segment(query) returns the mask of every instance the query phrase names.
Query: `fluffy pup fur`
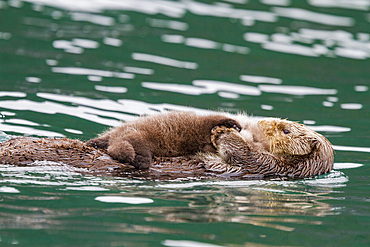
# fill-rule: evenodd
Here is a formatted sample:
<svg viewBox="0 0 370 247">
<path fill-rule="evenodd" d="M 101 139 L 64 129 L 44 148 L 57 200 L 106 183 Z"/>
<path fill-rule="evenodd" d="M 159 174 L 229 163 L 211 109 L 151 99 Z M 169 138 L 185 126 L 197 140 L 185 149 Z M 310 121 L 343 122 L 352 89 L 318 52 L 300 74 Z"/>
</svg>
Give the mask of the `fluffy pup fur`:
<svg viewBox="0 0 370 247">
<path fill-rule="evenodd" d="M 129 163 L 140 169 L 148 168 L 152 162 L 152 156 L 164 156 L 171 157 L 187 155 L 193 155 L 199 152 L 207 152 L 215 153 L 216 149 L 211 142 L 211 130 L 217 126 L 222 127 L 231 128 L 240 131 L 241 127 L 237 121 L 231 118 L 221 114 L 204 116 L 189 112 L 170 112 L 140 118 L 134 121 L 126 123 L 119 127 L 114 128 L 94 139 L 88 140 L 87 145 L 96 148 L 106 149 L 109 155 L 113 158 L 123 163 Z"/>
</svg>

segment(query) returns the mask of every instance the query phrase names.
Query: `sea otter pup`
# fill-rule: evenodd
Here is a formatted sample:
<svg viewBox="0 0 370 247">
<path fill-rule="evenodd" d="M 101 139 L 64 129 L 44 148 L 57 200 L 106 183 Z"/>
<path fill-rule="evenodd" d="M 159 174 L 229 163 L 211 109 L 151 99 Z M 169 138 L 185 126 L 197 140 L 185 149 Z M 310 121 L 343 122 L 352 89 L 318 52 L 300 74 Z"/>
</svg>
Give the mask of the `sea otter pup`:
<svg viewBox="0 0 370 247">
<path fill-rule="evenodd" d="M 218 149 L 218 154 L 200 154 L 202 160 L 208 170 L 237 173 L 261 174 L 263 177 L 274 176 L 285 176 L 295 178 L 300 178 L 313 176 L 327 173 L 332 169 L 334 160 L 333 155 L 333 149 L 331 144 L 326 138 L 302 124 L 276 118 L 267 118 L 257 121 L 245 121 L 245 123 L 240 122 L 243 129 L 240 133 L 229 128 L 223 127 L 217 127 L 213 129 L 211 138 L 213 145 Z"/>
<path fill-rule="evenodd" d="M 211 142 L 211 130 L 216 127 L 222 127 L 231 128 L 240 131 L 241 127 L 237 121 L 224 115 L 212 115 L 202 116 L 189 112 L 169 112 L 140 118 L 134 121 L 126 123 L 119 127 L 116 127 L 101 135 L 100 137 L 89 140 L 86 145 L 96 148 L 106 149 L 109 155 L 114 159 L 124 163 L 129 163 L 140 169 L 148 168 L 152 162 L 153 156 L 162 156 L 171 157 L 187 155 L 193 155 L 199 152 L 208 152 L 215 153 L 216 149 Z"/>
</svg>

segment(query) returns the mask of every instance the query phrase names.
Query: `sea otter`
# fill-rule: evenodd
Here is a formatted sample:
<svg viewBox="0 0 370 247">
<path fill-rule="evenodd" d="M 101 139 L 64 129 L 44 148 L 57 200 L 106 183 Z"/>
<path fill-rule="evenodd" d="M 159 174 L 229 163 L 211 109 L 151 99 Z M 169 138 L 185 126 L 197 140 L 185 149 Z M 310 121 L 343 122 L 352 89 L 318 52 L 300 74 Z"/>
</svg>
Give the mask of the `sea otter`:
<svg viewBox="0 0 370 247">
<path fill-rule="evenodd" d="M 101 135 L 97 138 L 92 139 L 87 142 L 87 145 L 95 148 L 106 149 L 109 155 L 114 159 L 124 163 L 129 163 L 140 169 L 148 168 L 153 161 L 153 156 L 162 156 L 171 157 L 187 155 L 193 155 L 199 152 L 208 152 L 215 153 L 216 149 L 211 143 L 211 130 L 216 127 L 223 127 L 232 128 L 239 132 L 241 129 L 239 123 L 233 119 L 220 114 L 203 116 L 190 112 L 168 112 L 139 118 L 138 120 L 127 122 L 120 127 L 116 127 Z"/>
<path fill-rule="evenodd" d="M 332 145 L 326 138 L 302 124 L 276 118 L 268 118 L 257 121 L 250 121 L 254 124 L 245 124 L 241 123 L 243 129 L 240 133 L 229 128 L 223 127 L 217 127 L 212 130 L 211 140 L 213 144 L 218 150 L 218 154 L 200 154 L 207 169 L 222 172 L 260 174 L 265 177 L 272 176 L 281 176 L 295 178 L 300 178 L 313 176 L 327 173 L 332 169 L 334 160 Z"/>
<path fill-rule="evenodd" d="M 272 177 L 280 177 L 301 178 L 315 176 L 329 172 L 333 165 L 333 150 L 331 144 L 326 138 L 303 125 L 290 121 L 273 118 L 258 119 L 244 114 L 235 116 L 226 114 L 226 116 L 238 122 L 243 129 L 239 132 L 233 128 L 221 125 L 211 129 L 209 133 L 209 141 L 217 152 L 200 152 L 194 155 L 189 155 L 174 157 L 153 157 L 153 161 L 149 169 L 137 169 L 127 163 L 122 163 L 112 159 L 105 150 L 87 146 L 85 142 L 63 138 L 37 138 L 29 137 L 17 138 L 0 143 L 0 164 L 8 164 L 20 166 L 31 165 L 38 165 L 37 161 L 47 160 L 66 164 L 78 168 L 86 168 L 86 172 L 128 177 L 154 179 L 197 178 L 228 178 L 233 177 L 239 179 L 256 179 Z"/>
</svg>

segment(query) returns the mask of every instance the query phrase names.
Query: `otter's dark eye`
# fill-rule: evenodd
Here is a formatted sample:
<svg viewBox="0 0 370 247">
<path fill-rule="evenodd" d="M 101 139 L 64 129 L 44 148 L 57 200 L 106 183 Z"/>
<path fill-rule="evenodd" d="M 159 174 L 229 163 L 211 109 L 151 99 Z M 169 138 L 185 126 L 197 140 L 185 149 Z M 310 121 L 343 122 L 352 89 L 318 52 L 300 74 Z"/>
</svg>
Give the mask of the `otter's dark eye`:
<svg viewBox="0 0 370 247">
<path fill-rule="evenodd" d="M 284 134 L 289 134 L 291 132 L 289 130 L 285 129 L 283 130 Z"/>
</svg>

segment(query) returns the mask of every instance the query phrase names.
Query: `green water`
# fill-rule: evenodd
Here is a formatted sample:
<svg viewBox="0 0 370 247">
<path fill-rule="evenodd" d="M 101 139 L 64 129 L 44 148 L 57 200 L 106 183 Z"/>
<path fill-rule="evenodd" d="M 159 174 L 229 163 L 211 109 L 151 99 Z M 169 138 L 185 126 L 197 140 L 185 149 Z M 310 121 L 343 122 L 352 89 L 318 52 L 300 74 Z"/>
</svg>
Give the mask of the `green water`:
<svg viewBox="0 0 370 247">
<path fill-rule="evenodd" d="M 62 1 L 34 0 L 22 1 L 0 1 L 0 83 L 1 141 L 9 139 L 11 135 L 62 136 L 86 140 L 108 128 L 141 115 L 169 109 L 192 110 L 220 110 L 234 113 L 243 111 L 256 116 L 275 116 L 305 123 L 328 138 L 336 151 L 334 172 L 315 178 L 296 181 L 201 181 L 192 179 L 177 181 L 143 181 L 120 178 L 87 176 L 67 167 L 61 167 L 46 161 L 30 168 L 0 165 L 0 246 L 247 246 L 366 246 L 370 244 L 369 230 L 370 120 L 369 108 L 370 64 L 370 1 L 318 1 L 262 0 L 186 1 L 68 0 Z"/>
</svg>

